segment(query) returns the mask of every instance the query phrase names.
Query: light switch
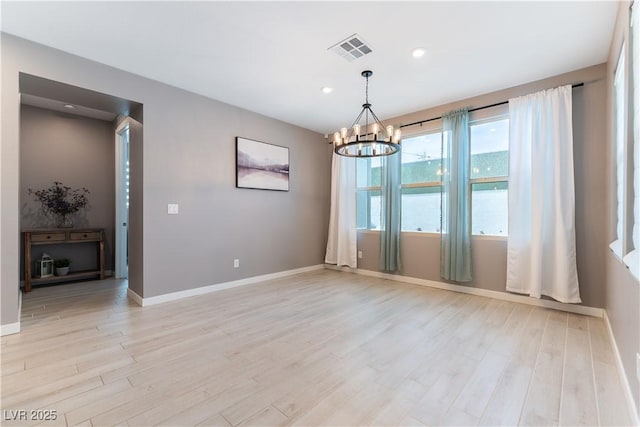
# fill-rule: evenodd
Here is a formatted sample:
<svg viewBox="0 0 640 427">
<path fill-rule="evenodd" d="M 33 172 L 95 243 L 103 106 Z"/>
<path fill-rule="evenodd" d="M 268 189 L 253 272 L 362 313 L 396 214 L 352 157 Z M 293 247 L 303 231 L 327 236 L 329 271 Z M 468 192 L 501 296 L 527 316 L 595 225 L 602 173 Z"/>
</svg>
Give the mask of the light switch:
<svg viewBox="0 0 640 427">
<path fill-rule="evenodd" d="M 167 209 L 168 214 L 178 214 L 179 212 L 179 205 L 177 204 L 168 204 L 168 211 Z"/>
</svg>

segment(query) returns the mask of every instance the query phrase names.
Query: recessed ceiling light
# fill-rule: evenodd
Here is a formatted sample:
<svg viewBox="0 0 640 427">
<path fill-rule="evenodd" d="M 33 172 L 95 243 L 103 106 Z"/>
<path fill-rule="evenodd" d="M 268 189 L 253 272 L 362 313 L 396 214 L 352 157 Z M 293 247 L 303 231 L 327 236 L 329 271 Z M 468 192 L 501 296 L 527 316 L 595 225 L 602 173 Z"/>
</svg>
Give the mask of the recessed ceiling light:
<svg viewBox="0 0 640 427">
<path fill-rule="evenodd" d="M 415 58 L 419 58 L 424 56 L 426 52 L 427 51 L 423 48 L 419 47 L 412 50 L 412 56 Z"/>
<path fill-rule="evenodd" d="M 333 92 L 333 88 L 329 87 L 324 87 L 321 89 L 324 94 L 328 94 L 332 92 Z"/>
<path fill-rule="evenodd" d="M 65 108 L 72 110 L 76 109 L 76 107 L 74 105 L 70 104 L 65 104 L 64 107 Z"/>
</svg>

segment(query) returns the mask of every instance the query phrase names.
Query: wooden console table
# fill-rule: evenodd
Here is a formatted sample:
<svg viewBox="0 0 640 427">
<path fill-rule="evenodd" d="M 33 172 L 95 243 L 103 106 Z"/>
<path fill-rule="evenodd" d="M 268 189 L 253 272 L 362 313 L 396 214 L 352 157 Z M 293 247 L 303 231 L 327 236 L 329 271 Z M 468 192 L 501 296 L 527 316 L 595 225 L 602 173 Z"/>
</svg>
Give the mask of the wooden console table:
<svg viewBox="0 0 640 427">
<path fill-rule="evenodd" d="M 24 243 L 24 288 L 25 292 L 30 292 L 33 284 L 44 282 L 49 282 L 47 283 L 94 277 L 96 276 L 104 280 L 104 268 L 105 264 L 104 247 L 104 229 L 93 228 L 83 229 L 59 229 L 36 229 L 23 231 Z M 32 246 L 39 245 L 87 243 L 88 242 L 95 242 L 98 246 L 98 269 L 94 270 L 74 272 L 64 276 L 58 276 L 42 278 L 38 278 L 32 277 Z"/>
</svg>

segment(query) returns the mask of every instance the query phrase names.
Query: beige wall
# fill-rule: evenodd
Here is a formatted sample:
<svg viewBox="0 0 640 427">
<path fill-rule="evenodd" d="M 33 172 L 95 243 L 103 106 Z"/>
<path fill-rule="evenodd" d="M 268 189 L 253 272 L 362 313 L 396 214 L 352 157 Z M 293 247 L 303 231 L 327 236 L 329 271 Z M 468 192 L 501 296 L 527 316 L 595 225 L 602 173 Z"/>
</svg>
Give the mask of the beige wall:
<svg viewBox="0 0 640 427">
<path fill-rule="evenodd" d="M 640 283 L 630 272 L 619 258 L 612 251 L 606 250 L 606 277 L 604 283 L 606 298 L 605 308 L 611 324 L 612 329 L 631 390 L 635 400 L 636 408 L 640 410 L 640 383 L 636 375 L 636 354 L 640 354 Z M 608 216 L 606 231 L 607 244 L 614 240 L 616 235 L 616 192 L 615 143 L 613 121 L 614 108 L 613 103 L 614 88 L 613 83 L 613 77 L 618 58 L 623 42 L 629 40 L 629 10 L 630 2 L 620 2 L 614 35 L 610 51 L 607 70 L 607 131 L 606 135 L 607 157 L 606 167 L 607 199 L 606 205 Z M 629 55 L 627 42 L 627 49 L 625 56 Z M 627 64 L 630 62 L 627 56 Z"/>
<path fill-rule="evenodd" d="M 26 73 L 139 102 L 144 106 L 144 124 L 135 129 L 140 141 L 132 141 L 132 161 L 139 177 L 132 177 L 132 197 L 137 198 L 130 223 L 137 233 L 133 236 L 135 273 L 130 271 L 130 279 L 136 292 L 147 297 L 323 263 L 327 232 L 330 178 L 330 147 L 320 134 L 169 86 L 12 36 L 0 32 L 2 61 L 1 138 L 1 219 L 0 299 L 2 326 L 18 322 L 19 289 L 20 190 L 19 131 L 19 72 Z M 289 193 L 235 188 L 235 136 L 242 136 L 290 148 L 291 182 Z M 167 215 L 167 203 L 179 203 L 180 215 Z M 240 258 L 240 269 L 233 269 L 234 258 Z"/>
<path fill-rule="evenodd" d="M 605 229 L 606 213 L 602 208 L 602 203 L 606 198 L 606 178 L 603 160 L 606 156 L 605 133 L 606 64 L 595 66 L 543 80 L 391 119 L 385 122 L 396 124 L 410 123 L 429 118 L 438 117 L 446 111 L 465 106 L 474 108 L 501 102 L 510 98 L 565 84 L 584 82 L 584 86 L 573 90 L 574 161 L 576 189 L 576 230 L 578 271 L 581 297 L 584 305 L 604 308 L 605 300 L 603 284 L 605 277 L 605 259 L 607 243 Z M 461 285 L 504 292 L 506 285 L 506 238 L 481 236 L 473 236 L 472 241 L 472 255 L 473 281 Z M 442 281 L 439 272 L 439 234 L 413 233 L 402 233 L 401 250 L 403 265 L 402 275 L 430 280 Z M 358 231 L 358 249 L 363 251 L 363 259 L 359 260 L 358 267 L 370 270 L 378 270 L 379 239 L 378 233 L 373 231 Z M 471 119 L 474 120 L 508 112 L 506 105 L 471 113 Z M 441 126 L 438 120 L 427 124 L 422 128 L 415 126 L 403 129 L 404 135 L 419 133 Z"/>
<path fill-rule="evenodd" d="M 60 181 L 73 188 L 87 187 L 90 191 L 89 197 L 90 207 L 72 216 L 75 227 L 97 227 L 105 229 L 105 268 L 111 270 L 113 265 L 115 194 L 115 177 L 114 138 L 113 124 L 109 122 L 22 105 L 20 119 L 20 189 L 21 223 L 23 228 L 39 228 L 56 225 L 55 219 L 41 215 L 41 205 L 28 194 L 28 189 L 36 190 L 49 187 L 55 181 Z M 71 270 L 86 270 L 95 268 L 94 244 L 89 244 L 90 248 L 75 248 L 79 245 L 50 246 L 34 248 L 33 256 L 36 260 L 44 249 L 55 258 L 68 256 L 72 261 Z"/>
</svg>

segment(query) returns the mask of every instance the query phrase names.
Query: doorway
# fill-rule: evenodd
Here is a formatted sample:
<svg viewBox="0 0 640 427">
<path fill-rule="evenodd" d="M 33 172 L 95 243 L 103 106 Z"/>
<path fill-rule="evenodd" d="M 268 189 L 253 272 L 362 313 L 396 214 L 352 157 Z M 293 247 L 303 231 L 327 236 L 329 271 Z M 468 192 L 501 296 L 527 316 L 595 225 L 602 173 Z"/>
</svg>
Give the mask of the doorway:
<svg viewBox="0 0 640 427">
<path fill-rule="evenodd" d="M 77 229 L 100 228 L 105 230 L 105 266 L 106 280 L 60 283 L 50 286 L 44 282 L 25 295 L 18 310 L 18 318 L 24 327 L 63 318 L 60 314 L 64 307 L 50 302 L 72 297 L 74 306 L 83 305 L 97 311 L 107 310 L 114 305 L 128 304 L 127 298 L 132 293 L 138 296 L 143 296 L 142 269 L 143 265 L 142 230 L 142 171 L 143 105 L 137 102 L 19 72 L 20 115 L 19 119 L 20 137 L 20 227 L 24 229 L 47 227 L 46 218 L 41 218 L 39 207 L 28 194 L 28 188 L 42 188 L 56 179 L 75 188 L 89 187 L 91 192 L 91 207 L 73 219 Z M 95 253 L 81 244 L 64 246 L 55 256 L 72 260 L 72 270 L 82 271 L 94 268 Z M 46 300 L 49 307 L 48 313 L 34 311 Z M 21 277 L 25 271 L 22 256 L 18 266 Z M 53 244 L 46 247 L 48 251 L 57 246 Z"/>
<path fill-rule="evenodd" d="M 116 279 L 126 279 L 128 275 L 128 237 L 129 215 L 130 173 L 129 151 L 130 139 L 130 129 L 129 122 L 126 118 L 116 129 L 115 159 L 116 197 L 115 260 L 115 270 L 114 275 Z"/>
</svg>

